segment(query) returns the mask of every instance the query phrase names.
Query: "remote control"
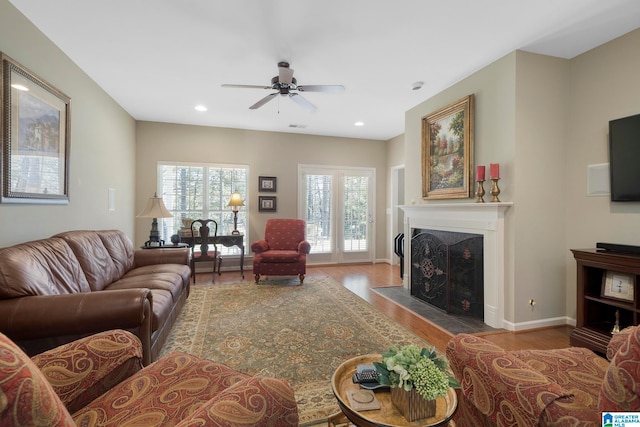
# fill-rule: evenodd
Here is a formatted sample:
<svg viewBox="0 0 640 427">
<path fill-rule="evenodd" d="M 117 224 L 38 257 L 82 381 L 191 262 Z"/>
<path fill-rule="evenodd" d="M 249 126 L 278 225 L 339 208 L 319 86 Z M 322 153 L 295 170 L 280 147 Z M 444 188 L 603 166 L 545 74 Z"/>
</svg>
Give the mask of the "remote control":
<svg viewBox="0 0 640 427">
<path fill-rule="evenodd" d="M 352 379 L 354 383 L 365 384 L 378 384 L 378 379 L 379 373 L 374 368 L 373 370 L 367 369 L 354 374 Z"/>
</svg>

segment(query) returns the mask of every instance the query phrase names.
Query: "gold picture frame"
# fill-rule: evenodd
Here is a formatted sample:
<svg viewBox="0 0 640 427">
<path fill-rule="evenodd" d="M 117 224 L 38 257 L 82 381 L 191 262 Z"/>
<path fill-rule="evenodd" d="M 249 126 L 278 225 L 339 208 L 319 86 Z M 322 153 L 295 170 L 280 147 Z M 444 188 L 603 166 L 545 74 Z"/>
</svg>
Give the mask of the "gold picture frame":
<svg viewBox="0 0 640 427">
<path fill-rule="evenodd" d="M 1 165 L 2 191 L 0 202 L 5 203 L 67 204 L 69 200 L 69 160 L 70 138 L 70 98 L 4 54 L 0 54 L 1 61 L 0 74 L 1 83 L 0 94 L 2 101 L 2 117 L 0 121 L 0 127 L 2 134 L 2 154 Z"/>
<path fill-rule="evenodd" d="M 468 198 L 473 196 L 472 173 L 472 164 L 474 145 L 474 95 L 471 94 L 422 118 L 422 198 L 429 199 Z"/>
<path fill-rule="evenodd" d="M 635 275 L 630 273 L 625 273 L 613 271 L 606 271 L 603 273 L 602 294 L 603 297 L 630 302 L 634 301 Z"/>
</svg>

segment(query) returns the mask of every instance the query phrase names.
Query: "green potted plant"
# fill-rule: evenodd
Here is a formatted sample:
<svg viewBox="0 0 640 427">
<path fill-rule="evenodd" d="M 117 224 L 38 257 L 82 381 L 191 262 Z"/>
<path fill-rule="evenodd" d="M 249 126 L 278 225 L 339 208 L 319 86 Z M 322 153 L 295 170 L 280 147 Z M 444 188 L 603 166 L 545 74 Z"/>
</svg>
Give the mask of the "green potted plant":
<svg viewBox="0 0 640 427">
<path fill-rule="evenodd" d="M 398 349 L 392 348 L 386 353 L 382 355 L 382 362 L 374 362 L 375 367 L 379 374 L 378 380 L 380 384 L 390 386 L 392 402 L 408 421 L 432 417 L 436 414 L 436 398 L 445 396 L 450 388 L 460 388 L 460 383 L 448 373 L 448 365 L 446 360 L 438 357 L 434 349 L 430 350 L 413 345 L 408 345 Z"/>
</svg>

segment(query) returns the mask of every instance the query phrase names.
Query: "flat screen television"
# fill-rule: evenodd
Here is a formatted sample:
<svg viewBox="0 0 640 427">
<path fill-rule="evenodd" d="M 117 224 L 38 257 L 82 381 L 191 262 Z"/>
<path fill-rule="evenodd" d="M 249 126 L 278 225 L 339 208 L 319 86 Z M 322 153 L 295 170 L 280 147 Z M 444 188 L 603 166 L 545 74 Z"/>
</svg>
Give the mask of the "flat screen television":
<svg viewBox="0 0 640 427">
<path fill-rule="evenodd" d="M 609 121 L 609 157 L 611 196 L 611 201 L 640 201 L 640 114 Z"/>
</svg>

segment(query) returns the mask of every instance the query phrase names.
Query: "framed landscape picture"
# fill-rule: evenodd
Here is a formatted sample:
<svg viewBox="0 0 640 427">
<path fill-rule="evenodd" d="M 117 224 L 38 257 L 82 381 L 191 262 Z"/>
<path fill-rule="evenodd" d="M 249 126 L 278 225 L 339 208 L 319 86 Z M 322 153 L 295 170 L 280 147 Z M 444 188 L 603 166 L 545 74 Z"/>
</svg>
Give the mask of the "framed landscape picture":
<svg viewBox="0 0 640 427">
<path fill-rule="evenodd" d="M 65 204 L 69 202 L 68 187 L 68 170 L 70 135 L 70 98 L 5 55 L 1 55 L 2 63 L 1 69 L 2 129 L 2 196 L 0 200 L 4 203 L 36 203 Z"/>
<path fill-rule="evenodd" d="M 472 94 L 432 113 L 422 118 L 422 193 L 423 199 L 467 198 L 473 196 L 472 177 L 473 142 L 474 124 L 474 98 Z"/>
</svg>

